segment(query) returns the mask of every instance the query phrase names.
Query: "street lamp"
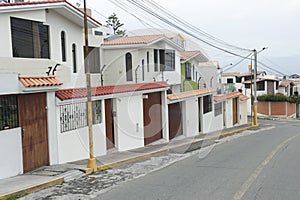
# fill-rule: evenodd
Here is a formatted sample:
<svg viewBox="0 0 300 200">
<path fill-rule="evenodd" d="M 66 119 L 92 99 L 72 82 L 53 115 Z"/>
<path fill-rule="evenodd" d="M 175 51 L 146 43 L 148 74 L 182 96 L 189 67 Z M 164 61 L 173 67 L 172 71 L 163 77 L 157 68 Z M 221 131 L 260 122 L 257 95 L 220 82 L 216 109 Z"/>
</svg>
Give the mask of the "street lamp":
<svg viewBox="0 0 300 200">
<path fill-rule="evenodd" d="M 253 87 L 254 93 L 253 112 L 253 121 L 250 125 L 255 127 L 259 126 L 258 122 L 257 113 L 257 54 L 267 49 L 269 47 L 266 47 L 262 48 L 258 53 L 256 49 L 253 50 L 254 58 L 254 79 L 253 83 L 254 83 Z"/>
</svg>

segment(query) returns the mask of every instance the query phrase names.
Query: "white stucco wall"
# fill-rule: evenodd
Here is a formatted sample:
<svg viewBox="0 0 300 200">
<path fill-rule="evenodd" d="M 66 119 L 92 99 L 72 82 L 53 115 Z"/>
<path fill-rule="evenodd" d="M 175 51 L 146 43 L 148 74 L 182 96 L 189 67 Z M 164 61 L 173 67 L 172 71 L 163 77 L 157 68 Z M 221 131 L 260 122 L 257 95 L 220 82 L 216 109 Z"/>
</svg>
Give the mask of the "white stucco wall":
<svg viewBox="0 0 300 200">
<path fill-rule="evenodd" d="M 60 164 L 68 162 L 76 161 L 89 158 L 89 138 L 88 127 L 79 128 L 79 129 L 62 133 L 60 131 L 60 124 L 59 107 L 57 107 L 57 130 L 58 134 L 57 138 L 58 142 L 58 163 Z M 100 156 L 106 154 L 106 144 L 105 123 L 105 119 L 104 104 L 102 100 L 102 123 L 93 125 L 93 132 L 94 152 L 94 156 Z"/>
<path fill-rule="evenodd" d="M 200 67 L 198 66 L 197 70 L 200 74 L 201 78 L 199 83 L 200 89 L 203 89 L 204 87 L 204 83 L 206 86 L 206 88 L 212 88 L 217 89 L 218 85 L 219 75 L 218 76 L 218 71 L 215 66 L 204 67 Z M 198 77 L 199 79 L 199 75 L 198 73 Z"/>
<path fill-rule="evenodd" d="M 11 94 L 15 94 L 19 93 L 19 81 L 18 74 L 16 73 L 0 73 L 0 86 L 1 84 L 0 91 L 0 95 Z"/>
<path fill-rule="evenodd" d="M 205 134 L 209 133 L 213 131 L 213 126 L 215 125 L 214 120 L 215 120 L 214 117 L 214 113 L 213 111 L 205 114 L 203 114 L 203 122 L 202 129 L 204 134 Z"/>
<path fill-rule="evenodd" d="M 58 140 L 59 163 L 60 164 L 69 162 L 76 161 L 89 158 L 89 138 L 88 129 L 86 126 L 85 128 L 81 128 L 74 131 L 70 131 L 65 133 L 59 133 Z M 106 153 L 106 145 L 105 140 L 106 142 L 106 137 L 103 130 L 103 125 L 101 124 L 97 124 L 99 125 L 93 125 L 93 130 L 94 152 L 94 156 L 98 156 L 105 155 Z"/>
<path fill-rule="evenodd" d="M 0 167 L 0 179 L 2 179 L 18 175 L 23 173 L 22 147 L 21 128 L 15 128 L 17 129 L 12 129 L 0 131 L 0 158 L 1 162 Z"/>
<path fill-rule="evenodd" d="M 233 105 L 232 99 L 227 99 L 225 104 L 226 114 L 225 120 L 226 128 L 230 128 L 233 127 L 233 110 L 232 103 Z"/>
<path fill-rule="evenodd" d="M 115 132 L 116 146 L 119 151 L 124 151 L 141 147 L 145 146 L 144 145 L 143 110 L 143 102 L 142 95 L 132 95 L 127 97 L 117 98 L 115 101 L 116 108 L 115 127 Z"/>
<path fill-rule="evenodd" d="M 249 100 L 245 101 L 240 101 L 239 107 L 240 115 L 240 119 L 239 124 L 241 125 L 246 124 L 248 123 L 247 110 L 247 105 Z"/>
<path fill-rule="evenodd" d="M 194 136 L 199 135 L 199 119 L 198 98 L 193 98 L 195 99 L 190 99 L 182 102 L 182 118 L 183 128 L 183 132 L 186 137 L 190 137 Z"/>
<path fill-rule="evenodd" d="M 59 163 L 58 154 L 58 140 L 57 123 L 60 123 L 60 121 L 57 121 L 56 115 L 57 117 L 56 110 L 56 101 L 55 92 L 47 92 L 47 116 L 48 122 L 47 120 L 48 130 L 48 135 L 49 153 L 49 157 L 50 165 L 54 165 Z"/>
</svg>

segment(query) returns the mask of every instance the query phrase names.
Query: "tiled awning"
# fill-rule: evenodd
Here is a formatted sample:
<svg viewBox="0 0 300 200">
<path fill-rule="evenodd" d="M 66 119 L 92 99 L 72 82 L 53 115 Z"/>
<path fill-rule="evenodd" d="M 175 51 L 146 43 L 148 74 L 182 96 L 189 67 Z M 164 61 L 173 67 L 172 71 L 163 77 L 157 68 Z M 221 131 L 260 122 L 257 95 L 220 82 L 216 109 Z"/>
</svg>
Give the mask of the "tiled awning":
<svg viewBox="0 0 300 200">
<path fill-rule="evenodd" d="M 56 86 L 62 85 L 63 83 L 57 79 L 56 78 L 55 76 L 27 76 L 19 75 L 19 80 L 24 86 L 24 87 L 28 88 L 39 87 Z"/>
</svg>

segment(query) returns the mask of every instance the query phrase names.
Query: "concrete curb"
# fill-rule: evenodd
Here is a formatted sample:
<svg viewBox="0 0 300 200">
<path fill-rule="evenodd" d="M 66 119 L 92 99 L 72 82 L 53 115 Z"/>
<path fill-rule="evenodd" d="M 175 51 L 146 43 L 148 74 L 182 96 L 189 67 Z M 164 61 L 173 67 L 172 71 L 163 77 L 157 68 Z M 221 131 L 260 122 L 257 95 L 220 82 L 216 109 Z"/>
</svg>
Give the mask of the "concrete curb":
<svg viewBox="0 0 300 200">
<path fill-rule="evenodd" d="M 47 181 L 43 183 L 30 186 L 19 190 L 4 194 L 0 195 L 0 200 L 9 199 L 7 198 L 13 197 L 19 195 L 25 195 L 39 191 L 56 185 L 61 184 L 64 182 L 64 178 L 62 177 L 58 178 L 57 178 L 50 181 Z"/>
<path fill-rule="evenodd" d="M 97 172 L 107 170 L 107 169 L 119 166 L 136 162 L 145 159 L 149 158 L 154 156 L 163 155 L 170 152 L 188 152 L 212 145 L 215 142 L 212 140 L 215 140 L 227 137 L 244 131 L 248 130 L 252 127 L 250 126 L 248 127 L 232 131 L 216 136 L 205 139 L 202 138 L 192 142 L 193 143 L 189 142 L 185 143 L 165 149 L 157 151 L 142 155 L 127 159 L 98 166 L 97 167 L 96 169 L 87 168 L 83 170 L 87 175 L 94 173 L 92 172 Z M 191 146 L 184 151 L 182 149 L 186 147 L 187 145 Z M 206 144 L 202 143 L 206 142 Z"/>
</svg>

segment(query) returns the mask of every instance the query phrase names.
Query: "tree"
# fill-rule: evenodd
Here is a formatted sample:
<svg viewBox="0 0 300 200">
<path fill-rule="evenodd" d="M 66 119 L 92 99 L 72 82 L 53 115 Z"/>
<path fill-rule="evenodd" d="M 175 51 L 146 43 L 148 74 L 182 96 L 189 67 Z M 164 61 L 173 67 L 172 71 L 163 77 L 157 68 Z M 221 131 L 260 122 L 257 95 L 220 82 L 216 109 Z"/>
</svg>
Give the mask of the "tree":
<svg viewBox="0 0 300 200">
<path fill-rule="evenodd" d="M 120 29 L 124 24 L 120 22 L 119 18 L 117 17 L 115 13 L 113 13 L 113 14 L 109 16 L 107 21 L 106 22 L 106 27 L 114 29 L 113 30 L 114 35 L 119 35 L 123 36 L 127 33 L 126 32 L 125 30 L 120 30 Z"/>
</svg>

